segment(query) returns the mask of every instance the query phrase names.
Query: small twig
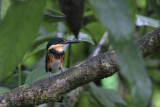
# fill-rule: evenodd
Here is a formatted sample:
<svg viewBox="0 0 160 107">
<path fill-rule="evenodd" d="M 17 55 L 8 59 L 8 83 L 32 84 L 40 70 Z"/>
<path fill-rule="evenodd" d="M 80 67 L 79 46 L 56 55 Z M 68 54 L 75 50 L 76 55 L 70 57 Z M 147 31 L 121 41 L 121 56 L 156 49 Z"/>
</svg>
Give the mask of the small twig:
<svg viewBox="0 0 160 107">
<path fill-rule="evenodd" d="M 22 79 L 21 76 L 22 75 L 21 72 L 21 64 L 22 63 L 18 64 L 18 86 L 21 86 L 21 82 L 22 84 L 21 79 Z"/>
<path fill-rule="evenodd" d="M 64 16 L 59 16 L 53 15 L 45 14 L 46 17 L 49 17 L 59 19 L 64 19 L 66 17 Z"/>
<path fill-rule="evenodd" d="M 93 56 L 97 56 L 100 52 L 102 46 L 106 41 L 108 37 L 108 32 L 105 32 L 103 36 L 98 45 L 93 53 L 92 57 Z"/>
</svg>

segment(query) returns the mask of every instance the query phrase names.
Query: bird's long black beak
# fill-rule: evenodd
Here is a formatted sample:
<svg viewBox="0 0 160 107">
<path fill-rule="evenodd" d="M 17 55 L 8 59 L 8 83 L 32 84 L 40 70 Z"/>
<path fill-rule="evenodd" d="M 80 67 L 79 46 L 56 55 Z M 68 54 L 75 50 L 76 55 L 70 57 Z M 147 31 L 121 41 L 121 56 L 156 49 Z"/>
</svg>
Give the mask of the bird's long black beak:
<svg viewBox="0 0 160 107">
<path fill-rule="evenodd" d="M 70 44 L 75 43 L 79 43 L 81 41 L 73 40 L 66 40 L 66 41 L 62 43 L 64 44 Z"/>
</svg>

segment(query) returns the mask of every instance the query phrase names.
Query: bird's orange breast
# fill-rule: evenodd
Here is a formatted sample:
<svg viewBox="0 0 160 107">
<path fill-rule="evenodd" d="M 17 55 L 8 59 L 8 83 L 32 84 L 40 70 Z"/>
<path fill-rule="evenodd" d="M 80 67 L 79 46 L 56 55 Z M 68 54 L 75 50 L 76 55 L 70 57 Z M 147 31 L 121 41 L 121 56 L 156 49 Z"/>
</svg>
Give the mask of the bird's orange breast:
<svg viewBox="0 0 160 107">
<path fill-rule="evenodd" d="M 46 58 L 46 67 L 47 71 L 50 70 L 48 71 L 52 71 L 51 68 L 51 63 L 55 60 L 59 60 L 60 62 L 60 67 L 62 67 L 65 54 L 64 51 L 60 52 L 52 48 L 53 49 L 49 49 L 48 52 L 48 54 Z"/>
</svg>

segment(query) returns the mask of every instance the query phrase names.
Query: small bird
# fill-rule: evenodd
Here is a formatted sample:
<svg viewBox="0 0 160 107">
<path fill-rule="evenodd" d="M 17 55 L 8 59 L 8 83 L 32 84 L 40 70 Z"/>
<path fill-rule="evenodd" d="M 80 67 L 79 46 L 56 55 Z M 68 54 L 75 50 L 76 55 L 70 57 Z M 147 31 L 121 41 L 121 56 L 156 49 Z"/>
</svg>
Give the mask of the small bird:
<svg viewBox="0 0 160 107">
<path fill-rule="evenodd" d="M 49 78 L 51 78 L 51 72 L 56 72 L 57 70 L 61 70 L 61 72 L 63 72 L 62 65 L 63 67 L 63 62 L 65 55 L 65 53 L 62 47 L 66 44 L 79 43 L 79 41 L 73 40 L 67 40 L 63 38 L 55 38 L 51 39 L 48 43 L 46 49 L 47 47 L 46 60 L 46 72 L 49 72 Z"/>
</svg>

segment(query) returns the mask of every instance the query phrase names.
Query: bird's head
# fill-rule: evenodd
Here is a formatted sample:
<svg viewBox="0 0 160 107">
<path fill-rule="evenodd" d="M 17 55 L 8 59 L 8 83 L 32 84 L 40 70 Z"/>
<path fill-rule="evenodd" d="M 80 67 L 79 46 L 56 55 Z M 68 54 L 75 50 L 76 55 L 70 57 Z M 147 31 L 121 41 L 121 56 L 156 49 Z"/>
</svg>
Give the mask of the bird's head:
<svg viewBox="0 0 160 107">
<path fill-rule="evenodd" d="M 47 50 L 50 49 L 54 48 L 55 50 L 62 51 L 62 47 L 66 44 L 79 43 L 79 41 L 73 40 L 69 40 L 62 38 L 54 38 L 50 40 L 47 45 Z"/>
</svg>

